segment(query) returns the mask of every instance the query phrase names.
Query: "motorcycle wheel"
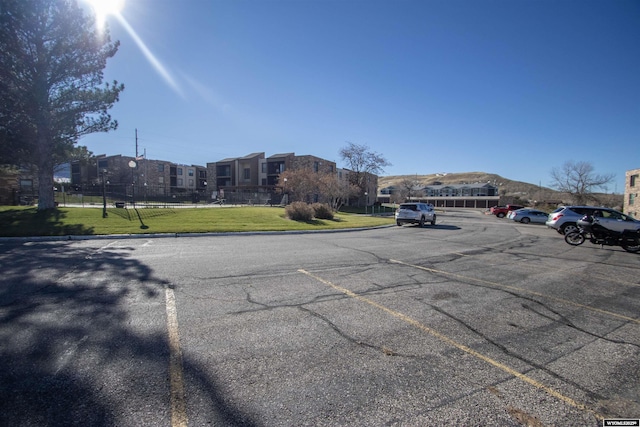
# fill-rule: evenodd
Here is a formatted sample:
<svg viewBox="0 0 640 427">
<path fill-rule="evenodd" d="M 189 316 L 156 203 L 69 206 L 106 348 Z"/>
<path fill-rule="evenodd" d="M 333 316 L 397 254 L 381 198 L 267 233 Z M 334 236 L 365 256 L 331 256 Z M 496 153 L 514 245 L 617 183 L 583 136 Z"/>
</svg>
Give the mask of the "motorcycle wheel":
<svg viewBox="0 0 640 427">
<path fill-rule="evenodd" d="M 626 251 L 633 253 L 636 253 L 640 251 L 640 238 L 636 238 L 633 242 L 628 241 L 624 241 L 621 243 L 621 247 Z"/>
<path fill-rule="evenodd" d="M 581 233 L 578 231 L 572 231 L 566 234 L 565 235 L 565 242 L 573 246 L 577 246 L 582 244 L 585 240 L 585 236 Z"/>
</svg>

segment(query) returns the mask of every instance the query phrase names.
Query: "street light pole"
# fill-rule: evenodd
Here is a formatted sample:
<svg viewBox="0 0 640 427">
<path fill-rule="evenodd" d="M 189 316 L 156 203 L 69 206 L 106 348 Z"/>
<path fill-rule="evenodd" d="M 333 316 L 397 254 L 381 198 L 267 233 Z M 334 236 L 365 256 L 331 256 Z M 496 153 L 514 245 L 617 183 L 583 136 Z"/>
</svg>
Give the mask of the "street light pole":
<svg viewBox="0 0 640 427">
<path fill-rule="evenodd" d="M 367 213 L 368 197 L 368 192 L 366 192 L 364 193 L 365 197 L 365 216 Z"/>
<path fill-rule="evenodd" d="M 102 170 L 102 187 L 103 207 L 103 212 L 102 216 L 103 218 L 107 218 L 108 214 L 107 215 L 106 194 L 106 170 Z"/>
<path fill-rule="evenodd" d="M 135 208 L 135 181 L 134 170 L 137 166 L 137 165 L 136 161 L 132 160 L 128 162 L 128 166 L 132 169 L 132 203 L 134 210 Z"/>
<path fill-rule="evenodd" d="M 283 205 L 286 205 L 288 202 L 288 198 L 286 194 L 286 188 L 287 178 L 284 178 L 283 181 Z"/>
</svg>

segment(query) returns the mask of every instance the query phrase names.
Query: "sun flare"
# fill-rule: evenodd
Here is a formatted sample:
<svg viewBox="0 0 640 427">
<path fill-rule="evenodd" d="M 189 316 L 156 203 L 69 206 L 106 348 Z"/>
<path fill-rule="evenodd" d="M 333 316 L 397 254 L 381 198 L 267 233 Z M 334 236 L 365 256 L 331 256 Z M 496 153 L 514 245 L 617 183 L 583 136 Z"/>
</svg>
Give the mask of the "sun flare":
<svg viewBox="0 0 640 427">
<path fill-rule="evenodd" d="M 106 22 L 107 16 L 113 16 L 132 38 L 143 54 L 155 69 L 172 89 L 181 96 L 184 96 L 179 86 L 168 71 L 163 65 L 155 56 L 127 21 L 121 12 L 124 6 L 125 0 L 83 0 L 88 6 L 92 8 L 95 14 L 96 25 L 99 30 L 104 29 Z"/>
<path fill-rule="evenodd" d="M 89 4 L 94 11 L 96 16 L 96 23 L 99 27 L 103 27 L 106 21 L 107 16 L 112 15 L 118 16 L 123 8 L 125 0 L 83 0 Z"/>
</svg>

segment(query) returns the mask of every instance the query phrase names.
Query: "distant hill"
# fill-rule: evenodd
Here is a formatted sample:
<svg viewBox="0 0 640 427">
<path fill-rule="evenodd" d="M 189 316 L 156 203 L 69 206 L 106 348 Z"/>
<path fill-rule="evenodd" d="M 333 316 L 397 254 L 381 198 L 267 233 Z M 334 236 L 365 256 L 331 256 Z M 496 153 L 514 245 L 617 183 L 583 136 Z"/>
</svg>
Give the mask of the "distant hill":
<svg viewBox="0 0 640 427">
<path fill-rule="evenodd" d="M 511 195 L 524 194 L 531 195 L 540 192 L 548 192 L 557 196 L 559 193 L 552 189 L 533 184 L 508 179 L 496 174 L 481 172 L 468 172 L 464 173 L 441 173 L 425 175 L 402 175 L 379 177 L 379 188 L 387 187 L 392 185 L 397 186 L 404 180 L 409 179 L 417 182 L 419 186 L 433 185 L 438 182 L 445 185 L 452 184 L 489 183 L 499 188 L 501 195 Z"/>
<path fill-rule="evenodd" d="M 484 172 L 467 172 L 465 173 L 438 173 L 426 175 L 406 175 L 384 176 L 379 178 L 378 183 L 379 189 L 391 186 L 399 186 L 402 181 L 408 179 L 414 181 L 420 186 L 432 185 L 436 183 L 445 184 L 455 184 L 490 183 L 498 187 L 501 198 L 501 202 L 508 203 L 518 200 L 531 203 L 534 201 L 551 202 L 551 204 L 564 203 L 572 203 L 569 195 L 549 188 L 534 184 L 511 180 L 498 175 Z M 622 195 L 598 195 L 603 205 L 615 207 L 622 205 Z"/>
</svg>

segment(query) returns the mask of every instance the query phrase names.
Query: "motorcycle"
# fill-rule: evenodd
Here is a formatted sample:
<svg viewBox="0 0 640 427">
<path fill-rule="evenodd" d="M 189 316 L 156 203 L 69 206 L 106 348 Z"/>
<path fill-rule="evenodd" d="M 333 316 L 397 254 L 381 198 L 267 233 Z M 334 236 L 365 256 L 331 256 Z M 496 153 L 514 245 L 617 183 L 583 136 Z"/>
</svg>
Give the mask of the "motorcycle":
<svg viewBox="0 0 640 427">
<path fill-rule="evenodd" d="M 570 232 L 565 235 L 565 242 L 573 246 L 577 246 L 582 244 L 588 239 L 591 243 L 596 244 L 611 246 L 620 246 L 625 250 L 629 252 L 636 253 L 640 251 L 640 230 L 625 230 L 621 232 L 610 230 L 599 224 L 597 218 L 589 215 L 586 215 L 576 222 L 578 229 Z"/>
</svg>

